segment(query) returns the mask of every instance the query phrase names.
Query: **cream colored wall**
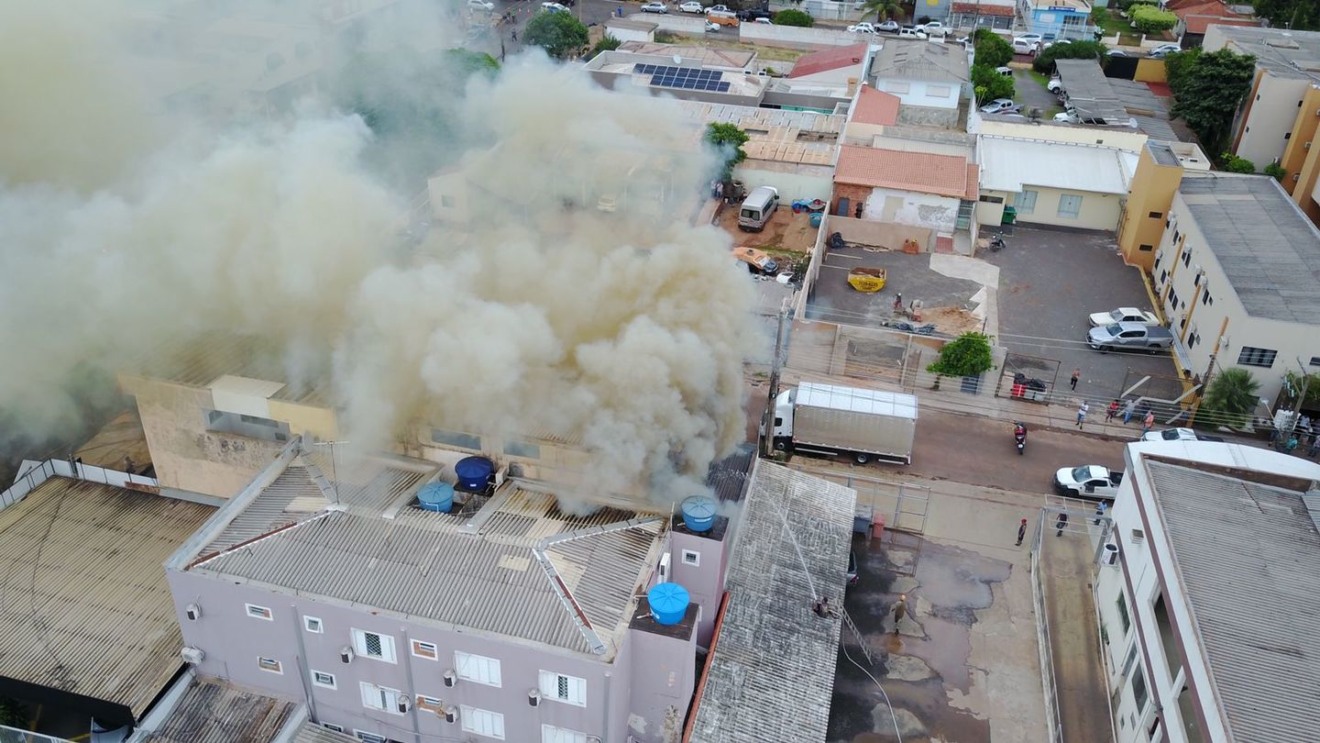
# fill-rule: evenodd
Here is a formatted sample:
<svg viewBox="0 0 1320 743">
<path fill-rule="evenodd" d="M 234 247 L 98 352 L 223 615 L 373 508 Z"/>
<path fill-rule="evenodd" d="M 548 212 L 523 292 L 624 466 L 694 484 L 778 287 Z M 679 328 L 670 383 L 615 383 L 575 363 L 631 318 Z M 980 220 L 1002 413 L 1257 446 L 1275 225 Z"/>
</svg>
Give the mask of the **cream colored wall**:
<svg viewBox="0 0 1320 743">
<path fill-rule="evenodd" d="M 1018 209 L 1017 221 L 1029 223 L 1097 230 L 1117 230 L 1122 204 L 1120 196 L 1112 194 L 1099 194 L 1083 192 L 1063 191 L 1057 189 L 1039 188 L 1024 184 L 1024 190 L 1032 190 L 1038 193 L 1034 209 L 1028 213 L 1020 210 L 1021 196 L 1002 192 L 984 192 L 1008 197 L 1005 203 Z M 1065 193 L 1083 196 L 1078 216 L 1074 218 L 1058 216 L 1057 212 L 1061 198 Z"/>
<path fill-rule="evenodd" d="M 1127 263 L 1149 270 L 1154 261 L 1154 248 L 1159 245 L 1173 197 L 1181 181 L 1183 170 L 1180 166 L 1166 166 L 1156 163 L 1148 148 L 1143 148 L 1132 182 L 1118 238 L 1120 251 Z M 1152 245 L 1152 250 L 1144 251 L 1140 249 L 1142 245 Z M 1153 211 L 1163 215 L 1155 219 L 1149 216 Z"/>
<path fill-rule="evenodd" d="M 982 119 L 978 134 L 990 136 L 998 136 L 1061 143 L 1097 144 L 1112 147 L 1132 153 L 1139 153 L 1143 148 L 1148 138 L 1145 134 L 1128 129 L 1046 124 L 1037 124 L 991 121 Z"/>
<path fill-rule="evenodd" d="M 1250 106 L 1235 154 L 1252 161 L 1259 171 L 1283 155 L 1284 149 L 1289 142 L 1283 138 L 1292 131 L 1298 113 L 1298 102 L 1303 100 L 1309 87 L 1309 80 L 1285 78 L 1264 72 L 1256 91 L 1257 99 L 1250 102 Z"/>
<path fill-rule="evenodd" d="M 1154 274 L 1157 297 L 1173 332 L 1185 342 L 1198 333 L 1201 340 L 1187 348 L 1193 374 L 1205 374 L 1225 318 L 1227 325 L 1216 363 L 1217 369 L 1238 367 L 1237 361 L 1243 347 L 1270 349 L 1278 353 L 1271 368 L 1243 365 L 1260 383 L 1259 397 L 1273 401 L 1281 388 L 1285 371 L 1298 372 L 1297 359 L 1305 361 L 1320 355 L 1320 323 L 1306 325 L 1248 316 L 1217 259 L 1206 245 L 1205 237 L 1187 210 L 1180 194 L 1175 196 L 1171 210 L 1189 265 L 1185 265 L 1173 240 L 1175 229 L 1166 230 L 1160 249 L 1160 263 Z M 1178 296 L 1179 306 L 1175 311 L 1170 304 L 1172 296 Z M 1204 302 L 1205 291 L 1210 293 L 1211 303 Z M 1197 284 L 1198 266 L 1204 277 Z"/>
<path fill-rule="evenodd" d="M 205 411 L 214 408 L 210 391 L 158 380 L 135 377 L 121 377 L 120 384 L 125 393 L 135 397 L 157 478 L 162 486 L 227 498 L 237 493 L 279 453 L 285 443 L 206 431 Z"/>
<path fill-rule="evenodd" d="M 873 146 L 874 139 L 883 135 L 886 128 L 882 125 L 856 122 L 850 122 L 845 125 L 843 141 L 844 144 L 860 146 Z"/>
<path fill-rule="evenodd" d="M 873 188 L 867 200 L 863 216 L 868 219 L 928 228 L 940 233 L 953 233 L 955 229 L 960 199 L 908 191 Z"/>
</svg>

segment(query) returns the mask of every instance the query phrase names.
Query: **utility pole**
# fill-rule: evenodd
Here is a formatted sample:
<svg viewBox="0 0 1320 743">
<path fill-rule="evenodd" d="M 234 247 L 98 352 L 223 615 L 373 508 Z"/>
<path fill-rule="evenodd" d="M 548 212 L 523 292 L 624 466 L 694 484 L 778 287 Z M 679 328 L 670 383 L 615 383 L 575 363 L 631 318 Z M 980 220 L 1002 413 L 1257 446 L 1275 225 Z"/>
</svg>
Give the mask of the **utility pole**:
<svg viewBox="0 0 1320 743">
<path fill-rule="evenodd" d="M 1298 422 L 1300 418 L 1300 410 L 1308 394 L 1312 375 L 1306 371 L 1306 367 L 1302 362 L 1300 357 L 1296 359 L 1302 374 L 1302 384 L 1300 389 L 1297 394 L 1297 399 L 1293 407 L 1291 419 L 1291 430 L 1296 430 Z"/>
<path fill-rule="evenodd" d="M 773 450 L 774 432 L 773 424 L 775 403 L 779 393 L 779 389 L 781 366 L 781 360 L 786 324 L 790 311 L 788 302 L 786 299 L 779 312 L 769 385 L 769 393 L 766 410 L 762 420 L 762 455 L 768 457 Z"/>
<path fill-rule="evenodd" d="M 1216 361 L 1228 324 L 1228 318 L 1224 317 L 1221 323 L 1221 328 L 1210 356 L 1206 372 L 1201 381 L 1201 386 L 1195 402 L 1188 419 L 1188 427 L 1194 425 L 1197 413 L 1210 383 Z"/>
<path fill-rule="evenodd" d="M 331 476 L 334 499 L 336 504 L 339 502 L 338 491 L 339 482 L 337 476 L 337 469 L 335 451 L 336 445 L 347 445 L 351 442 L 345 441 L 330 441 L 326 442 L 314 442 L 313 446 L 322 446 L 329 447 L 331 456 L 332 476 Z"/>
</svg>

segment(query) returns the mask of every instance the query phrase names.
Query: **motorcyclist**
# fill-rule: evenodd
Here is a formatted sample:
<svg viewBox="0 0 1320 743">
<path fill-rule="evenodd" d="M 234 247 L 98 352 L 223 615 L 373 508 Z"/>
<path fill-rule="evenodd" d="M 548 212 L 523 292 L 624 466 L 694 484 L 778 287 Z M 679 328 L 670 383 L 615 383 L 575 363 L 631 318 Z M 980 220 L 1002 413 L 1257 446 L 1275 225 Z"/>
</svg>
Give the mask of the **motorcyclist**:
<svg viewBox="0 0 1320 743">
<path fill-rule="evenodd" d="M 1027 432 L 1027 426 L 1022 422 L 1014 422 L 1014 434 L 1015 440 L 1020 437 L 1025 439 Z"/>
</svg>

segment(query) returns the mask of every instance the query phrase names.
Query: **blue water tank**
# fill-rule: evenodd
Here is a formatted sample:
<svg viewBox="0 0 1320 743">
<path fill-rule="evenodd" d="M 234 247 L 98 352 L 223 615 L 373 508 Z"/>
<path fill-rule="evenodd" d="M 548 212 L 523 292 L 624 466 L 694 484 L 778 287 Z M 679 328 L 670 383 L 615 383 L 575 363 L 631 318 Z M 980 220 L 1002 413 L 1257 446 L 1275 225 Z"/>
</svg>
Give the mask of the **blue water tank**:
<svg viewBox="0 0 1320 743">
<path fill-rule="evenodd" d="M 462 459 L 455 466 L 455 472 L 458 482 L 456 486 L 459 490 L 467 492 L 484 492 L 487 488 L 494 470 L 494 464 L 489 458 L 474 456 Z"/>
<path fill-rule="evenodd" d="M 695 533 L 703 533 L 708 531 L 712 528 L 718 509 L 718 504 L 716 500 L 707 496 L 692 496 L 683 500 L 680 506 L 684 524 L 687 529 Z"/>
<path fill-rule="evenodd" d="M 454 487 L 448 483 L 440 482 L 433 482 L 422 487 L 417 494 L 420 507 L 425 510 L 439 512 L 449 512 L 453 506 L 454 496 Z"/>
<path fill-rule="evenodd" d="M 658 624 L 667 626 L 677 624 L 683 620 L 690 602 L 690 597 L 688 591 L 680 585 L 672 582 L 665 582 L 656 585 L 650 589 L 647 596 L 652 616 Z"/>
</svg>

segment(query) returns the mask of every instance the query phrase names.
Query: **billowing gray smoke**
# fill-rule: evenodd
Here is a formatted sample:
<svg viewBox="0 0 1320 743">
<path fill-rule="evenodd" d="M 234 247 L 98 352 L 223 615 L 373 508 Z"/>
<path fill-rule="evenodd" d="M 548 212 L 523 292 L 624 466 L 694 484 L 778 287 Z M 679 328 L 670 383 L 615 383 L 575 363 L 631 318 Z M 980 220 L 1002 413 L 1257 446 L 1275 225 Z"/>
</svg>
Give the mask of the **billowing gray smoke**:
<svg viewBox="0 0 1320 743">
<path fill-rule="evenodd" d="M 141 62 L 101 29 L 133 29 L 132 19 L 88 6 L 17 0 L 0 13 L 0 282 L 1 409 L 20 412 L 28 426 L 54 426 L 71 414 L 61 383 L 81 364 L 113 370 L 139 364 L 158 346 L 215 331 L 265 334 L 289 350 L 291 364 L 324 355 L 354 443 L 385 442 L 416 421 L 488 433 L 550 435 L 584 444 L 592 453 L 598 487 L 617 492 L 641 481 L 672 497 L 690 493 L 691 480 L 742 437 L 742 360 L 764 341 L 751 318 L 751 286 L 728 258 L 729 238 L 714 228 L 689 224 L 701 184 L 715 168 L 693 130 L 660 101 L 599 90 L 579 71 L 559 68 L 532 54 L 511 58 L 493 82 L 475 81 L 453 105 L 444 143 L 455 157 L 436 181 L 457 192 L 464 207 L 415 246 L 395 244 L 415 194 L 399 194 L 362 163 L 376 140 L 363 118 L 337 110 L 336 101 L 304 96 L 279 117 L 244 112 L 219 125 L 173 100 L 165 106 Z M 418 150 L 437 151 L 423 130 Z"/>
</svg>

